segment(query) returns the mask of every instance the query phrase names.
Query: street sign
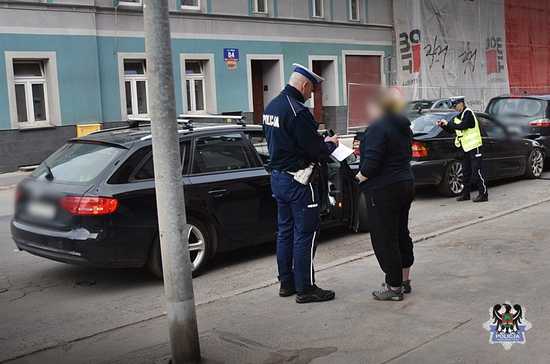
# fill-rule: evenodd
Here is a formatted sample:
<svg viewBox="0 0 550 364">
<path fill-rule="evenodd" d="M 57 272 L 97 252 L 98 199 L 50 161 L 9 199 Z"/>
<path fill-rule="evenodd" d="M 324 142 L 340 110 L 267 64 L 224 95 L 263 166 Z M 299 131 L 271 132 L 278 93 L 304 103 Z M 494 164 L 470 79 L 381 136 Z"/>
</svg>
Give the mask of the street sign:
<svg viewBox="0 0 550 364">
<path fill-rule="evenodd" d="M 226 63 L 228 70 L 234 70 L 237 68 L 237 64 L 239 61 L 239 49 L 233 48 L 224 48 L 224 62 Z"/>
</svg>

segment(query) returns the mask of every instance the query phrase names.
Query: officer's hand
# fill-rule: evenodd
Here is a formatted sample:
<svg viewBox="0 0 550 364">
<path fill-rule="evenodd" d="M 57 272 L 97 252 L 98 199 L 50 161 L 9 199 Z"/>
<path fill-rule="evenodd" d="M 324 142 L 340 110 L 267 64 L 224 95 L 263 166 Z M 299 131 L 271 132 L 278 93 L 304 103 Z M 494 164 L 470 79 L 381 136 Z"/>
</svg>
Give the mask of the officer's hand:
<svg viewBox="0 0 550 364">
<path fill-rule="evenodd" d="M 438 121 L 437 120 L 437 125 L 441 127 L 443 127 L 448 125 L 448 121 L 443 119 L 442 119 Z"/>
<path fill-rule="evenodd" d="M 355 177 L 360 183 L 366 181 L 368 178 L 364 176 L 363 176 L 361 172 L 358 172 Z"/>
<path fill-rule="evenodd" d="M 336 145 L 340 144 L 339 143 L 339 141 L 337 135 L 333 135 L 335 136 L 329 136 L 325 137 L 324 141 L 327 142 L 334 143 Z"/>
</svg>

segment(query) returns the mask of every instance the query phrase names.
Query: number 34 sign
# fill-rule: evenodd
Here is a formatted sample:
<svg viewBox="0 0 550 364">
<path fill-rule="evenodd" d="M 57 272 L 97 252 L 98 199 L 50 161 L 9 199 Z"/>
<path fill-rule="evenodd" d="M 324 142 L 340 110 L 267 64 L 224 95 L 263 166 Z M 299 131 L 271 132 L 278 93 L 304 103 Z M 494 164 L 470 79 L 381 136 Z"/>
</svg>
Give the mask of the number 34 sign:
<svg viewBox="0 0 550 364">
<path fill-rule="evenodd" d="M 233 48 L 224 48 L 224 62 L 226 63 L 228 70 L 234 70 L 237 68 L 237 64 L 239 60 L 239 49 Z"/>
</svg>

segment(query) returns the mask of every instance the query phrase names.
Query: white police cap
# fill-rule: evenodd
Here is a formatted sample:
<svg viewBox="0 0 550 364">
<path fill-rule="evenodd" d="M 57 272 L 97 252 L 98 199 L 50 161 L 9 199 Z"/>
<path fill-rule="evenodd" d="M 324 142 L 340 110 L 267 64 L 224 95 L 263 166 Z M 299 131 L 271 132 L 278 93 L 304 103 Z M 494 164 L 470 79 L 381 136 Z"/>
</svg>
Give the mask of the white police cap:
<svg viewBox="0 0 550 364">
<path fill-rule="evenodd" d="M 320 83 L 324 81 L 324 78 L 321 77 L 308 68 L 297 63 L 294 63 L 292 66 L 294 67 L 293 72 L 295 72 L 301 74 L 307 78 L 315 85 Z"/>
</svg>

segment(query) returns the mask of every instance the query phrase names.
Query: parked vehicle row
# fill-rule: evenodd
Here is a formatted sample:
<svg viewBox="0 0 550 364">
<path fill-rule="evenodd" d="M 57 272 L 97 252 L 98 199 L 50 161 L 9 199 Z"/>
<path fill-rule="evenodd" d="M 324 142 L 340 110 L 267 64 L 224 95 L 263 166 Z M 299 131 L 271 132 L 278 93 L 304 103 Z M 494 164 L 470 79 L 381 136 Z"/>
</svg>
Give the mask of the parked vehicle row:
<svg viewBox="0 0 550 364">
<path fill-rule="evenodd" d="M 449 121 L 458 114 L 454 111 L 448 111 L 428 110 L 412 120 L 413 140 L 412 151 L 413 155 L 412 168 L 417 186 L 435 186 L 442 195 L 449 196 L 458 196 L 464 188 L 462 181 L 463 175 L 461 160 L 461 152 L 454 144 L 455 135 L 442 129 L 436 125 L 436 121 L 443 119 Z M 476 113 L 482 134 L 483 140 L 484 165 L 487 177 L 490 181 L 506 178 L 522 176 L 529 178 L 539 178 L 543 172 L 546 150 L 542 144 L 535 140 L 525 138 L 510 131 L 504 125 L 485 113 Z M 356 137 L 355 148 L 360 147 L 358 142 L 361 138 L 360 132 Z"/>
</svg>

